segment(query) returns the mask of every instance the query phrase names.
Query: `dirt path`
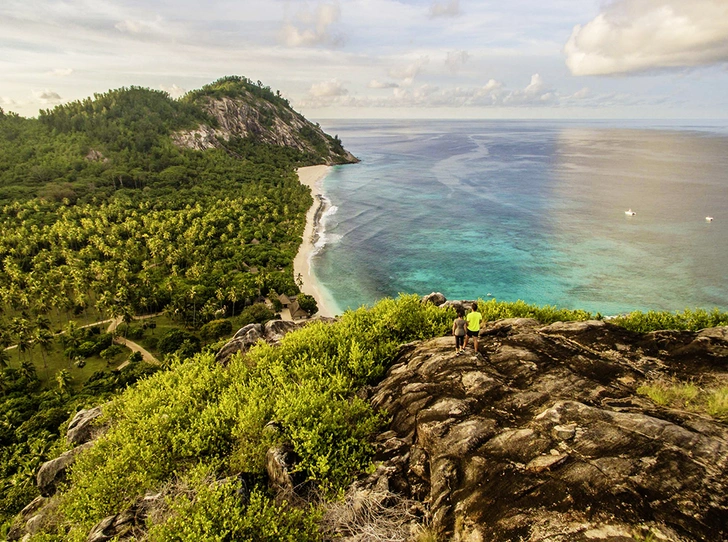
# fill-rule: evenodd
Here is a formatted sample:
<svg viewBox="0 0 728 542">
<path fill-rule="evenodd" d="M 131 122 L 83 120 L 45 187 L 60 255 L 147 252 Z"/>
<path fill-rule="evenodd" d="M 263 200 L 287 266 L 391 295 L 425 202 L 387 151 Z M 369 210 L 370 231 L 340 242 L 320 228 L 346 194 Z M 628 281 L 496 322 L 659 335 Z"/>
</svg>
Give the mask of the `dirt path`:
<svg viewBox="0 0 728 542">
<path fill-rule="evenodd" d="M 140 352 L 144 361 L 149 363 L 158 364 L 160 363 L 151 353 L 138 344 L 125 338 L 117 335 L 114 339 L 114 343 L 125 347 L 129 349 L 133 352 Z M 122 317 L 118 317 L 110 321 L 111 323 L 107 329 L 107 333 L 113 333 L 122 322 Z M 135 315 L 134 320 L 141 320 L 155 317 L 160 315 L 161 313 L 157 314 L 147 315 L 136 317 Z M 116 369 L 122 369 L 128 365 L 129 361 L 127 360 L 119 365 Z"/>
<path fill-rule="evenodd" d="M 129 349 L 133 352 L 140 352 L 144 361 L 150 363 L 157 364 L 161 363 L 151 353 L 138 344 L 123 337 L 118 336 L 113 339 L 114 343 L 125 347 Z M 122 322 L 122 317 L 118 317 L 113 319 L 108 319 L 80 326 L 79 329 L 92 327 L 102 324 L 109 323 L 106 333 L 113 333 Z M 132 317 L 135 320 L 142 320 L 157 317 L 163 313 L 155 314 Z M 128 360 L 120 364 L 116 369 L 122 369 L 128 365 Z M 15 349 L 19 346 L 17 344 L 6 347 L 5 351 Z M 65 333 L 65 331 L 61 331 L 57 336 Z"/>
</svg>

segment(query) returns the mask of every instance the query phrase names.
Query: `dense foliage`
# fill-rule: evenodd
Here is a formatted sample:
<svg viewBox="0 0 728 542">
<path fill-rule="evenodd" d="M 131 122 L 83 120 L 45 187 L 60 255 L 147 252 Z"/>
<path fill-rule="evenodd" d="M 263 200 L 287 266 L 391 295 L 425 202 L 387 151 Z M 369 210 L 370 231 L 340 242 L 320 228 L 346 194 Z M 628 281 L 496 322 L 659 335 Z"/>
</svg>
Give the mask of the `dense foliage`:
<svg viewBox="0 0 728 542">
<path fill-rule="evenodd" d="M 325 494 L 333 494 L 368 467 L 372 451 L 368 438 L 386 420 L 354 393 L 362 386 L 379 379 L 403 342 L 442 335 L 449 327 L 453 311 L 421 304 L 415 295 L 382 301 L 373 308 L 347 312 L 337 324 L 315 323 L 285 337 L 278 348 L 260 344 L 243 357 L 234 358 L 227 370 L 214 362 L 211 355 L 200 355 L 137 384 L 105 408 L 105 417 L 113 426 L 88 452 L 82 455 L 74 468 L 70 489 L 62 497 L 61 510 L 65 519 L 57 536 L 67 540 L 84 540 L 91 526 L 107 515 L 124 510 L 147 491 L 159 491 L 171 482 L 193 488 L 193 499 L 188 491 L 176 497 L 166 521 L 152 529 L 156 540 L 218 539 L 221 520 L 229 539 L 274 540 L 273 535 L 246 536 L 267 517 L 266 532 L 288 532 L 282 539 L 303 540 L 316 537 L 311 528 L 312 515 L 300 512 L 277 513 L 268 498 L 264 484 L 253 487 L 248 506 L 235 496 L 235 482 L 210 487 L 210 481 L 246 472 L 253 479 L 263 472 L 266 449 L 277 443 L 289 442 L 301 459 L 298 467 L 303 477 Z"/>
<path fill-rule="evenodd" d="M 55 388 L 51 390 L 42 390 L 33 363 L 24 362 L 19 369 L 7 368 L 0 372 L 0 525 L 8 521 L 21 509 L 39 494 L 35 482 L 35 474 L 41 463 L 58 454 L 58 439 L 71 417 L 78 409 L 95 405 L 136 381 L 157 371 L 156 367 L 145 364 L 129 367 L 121 371 L 104 371 L 96 373 L 75 392 L 63 379 L 59 379 Z"/>
<path fill-rule="evenodd" d="M 116 317 L 130 323 L 135 315 L 165 312 L 186 336 L 155 341 L 172 354 L 184 357 L 201 349 L 195 332 L 207 322 L 240 316 L 255 322 L 273 318 L 273 313 L 252 303 L 272 291 L 292 295 L 298 292 L 291 268 L 312 196 L 298 181 L 294 167 L 324 162 L 321 155 L 234 137 L 205 152 L 181 148 L 172 141 L 175 132 L 194 129 L 202 123 L 215 127 L 218 122 L 199 105 L 202 101 L 222 95 L 248 101 L 252 107 L 300 118 L 279 95 L 244 78 L 230 76 L 176 101 L 165 93 L 136 87 L 118 89 L 41 112 L 38 120 L 0 111 L 0 365 L 7 368 L 0 375 L 2 405 L 0 435 L 6 445 L 0 458 L 0 524 L 26 504 L 36 466 L 45 459 L 62 423 L 80 406 L 100 402 L 113 389 L 122 389 L 131 380 L 122 374 L 146 372 L 145 363 L 109 378 L 96 375 L 84 385 L 88 373 L 79 369 L 88 355 L 104 359 L 108 368 L 125 357 L 110 335 L 83 330 L 81 325 Z M 205 338 L 216 341 L 232 325 L 219 324 L 205 328 Z M 321 144 L 320 134 L 309 142 L 312 149 Z M 38 372 L 41 378 L 22 377 L 23 372 Z"/>
</svg>

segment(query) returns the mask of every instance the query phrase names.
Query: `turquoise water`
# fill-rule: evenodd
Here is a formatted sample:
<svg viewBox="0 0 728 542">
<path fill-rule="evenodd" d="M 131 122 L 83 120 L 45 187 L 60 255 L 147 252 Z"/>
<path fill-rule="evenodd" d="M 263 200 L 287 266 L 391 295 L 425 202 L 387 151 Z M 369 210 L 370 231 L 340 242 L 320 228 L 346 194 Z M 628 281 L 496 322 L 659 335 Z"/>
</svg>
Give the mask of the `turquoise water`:
<svg viewBox="0 0 728 542">
<path fill-rule="evenodd" d="M 341 121 L 324 126 L 329 133 L 337 133 L 347 148 L 362 160 L 360 164 L 335 167 L 323 185 L 332 206 L 325 219 L 323 245 L 312 261 L 313 271 L 340 311 L 402 292 L 424 294 L 438 290 L 451 299 L 487 297 L 615 314 L 632 310 L 679 310 L 696 307 L 728 309 L 728 129 L 721 125 L 680 124 L 656 125 L 530 121 Z M 626 209 L 634 209 L 636 216 L 626 216 Z"/>
</svg>

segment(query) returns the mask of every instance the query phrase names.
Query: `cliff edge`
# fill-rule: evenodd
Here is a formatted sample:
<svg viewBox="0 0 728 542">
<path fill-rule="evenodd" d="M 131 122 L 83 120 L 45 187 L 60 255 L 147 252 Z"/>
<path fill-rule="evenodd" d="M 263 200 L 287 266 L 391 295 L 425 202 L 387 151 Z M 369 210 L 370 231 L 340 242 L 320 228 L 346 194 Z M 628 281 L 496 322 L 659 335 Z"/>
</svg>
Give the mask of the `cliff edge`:
<svg viewBox="0 0 728 542">
<path fill-rule="evenodd" d="M 219 80 L 187 95 L 182 99 L 198 107 L 208 115 L 210 122 L 198 125 L 195 129 L 178 131 L 171 135 L 177 146 L 199 150 L 220 147 L 222 142 L 227 142 L 234 138 L 248 139 L 259 143 L 295 149 L 308 158 L 309 165 L 319 164 L 332 165 L 354 163 L 360 161 L 344 148 L 337 136 L 332 137 L 325 133 L 318 124 L 313 124 L 293 109 L 285 98 L 259 83 L 254 84 L 246 78 L 230 76 Z"/>
<path fill-rule="evenodd" d="M 372 404 L 392 417 L 388 430 L 376 438 L 378 471 L 349 490 L 354 493 L 379 489 L 424 503 L 438 540 L 474 541 L 568 541 L 699 540 L 720 541 L 728 539 L 728 426 L 723 422 L 687 409 L 661 407 L 636 392 L 641 385 L 658 380 L 700 380 L 701 386 L 722 387 L 728 384 L 728 327 L 697 332 L 677 331 L 637 334 L 602 321 L 560 323 L 544 326 L 531 318 L 496 321 L 481 331 L 479 351 L 456 356 L 451 336 L 405 346 L 382 382 L 368 392 Z"/>
</svg>

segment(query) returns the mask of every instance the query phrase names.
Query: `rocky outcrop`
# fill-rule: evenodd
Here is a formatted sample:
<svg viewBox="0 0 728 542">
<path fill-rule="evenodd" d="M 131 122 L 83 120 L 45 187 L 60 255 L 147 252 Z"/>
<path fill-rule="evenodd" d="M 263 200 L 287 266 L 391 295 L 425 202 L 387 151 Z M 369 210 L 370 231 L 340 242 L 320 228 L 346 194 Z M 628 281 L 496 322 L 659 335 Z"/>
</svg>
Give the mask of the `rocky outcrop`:
<svg viewBox="0 0 728 542">
<path fill-rule="evenodd" d="M 329 322 L 333 322 L 335 319 L 324 317 L 319 317 L 300 322 L 277 320 L 271 320 L 264 324 L 249 324 L 238 330 L 231 340 L 222 347 L 216 354 L 216 361 L 224 366 L 228 363 L 231 356 L 239 352 L 245 352 L 260 340 L 273 344 L 277 344 L 287 333 L 298 329 L 312 322 L 318 321 Z"/>
<path fill-rule="evenodd" d="M 36 482 L 41 494 L 47 496 L 52 495 L 55 491 L 58 483 L 62 482 L 65 478 L 68 467 L 74 463 L 77 455 L 92 446 L 93 442 L 89 442 L 62 454 L 57 458 L 43 464 L 40 468 L 36 476 Z"/>
<path fill-rule="evenodd" d="M 102 411 L 100 407 L 94 407 L 96 408 L 80 410 L 74 417 L 68 426 L 66 438 L 68 443 L 74 445 L 80 445 L 90 441 L 95 437 L 95 433 L 102 430 L 93 426 L 93 422 L 102 415 Z"/>
<path fill-rule="evenodd" d="M 172 135 L 173 140 L 178 146 L 199 150 L 220 147 L 219 140 L 228 141 L 233 137 L 252 138 L 262 143 L 293 148 L 307 154 L 322 156 L 324 164 L 330 165 L 358 162 L 358 159 L 335 143 L 333 139 L 326 135 L 320 127 L 311 123 L 294 111 L 258 98 L 248 92 L 245 96 L 236 98 L 224 97 L 215 98 L 205 97 L 199 103 L 203 110 L 216 120 L 216 128 L 203 123 L 194 130 L 179 132 Z"/>
<path fill-rule="evenodd" d="M 424 303 L 431 303 L 437 306 L 444 304 L 447 300 L 443 294 L 439 292 L 434 292 L 422 297 L 421 301 L 424 305 Z"/>
<path fill-rule="evenodd" d="M 43 510 L 49 500 L 46 497 L 38 496 L 22 510 L 15 519 L 8 532 L 6 537 L 8 541 L 12 541 L 19 540 L 27 535 L 33 535 L 37 533 L 45 523 L 45 516 Z"/>
<path fill-rule="evenodd" d="M 149 493 L 125 511 L 105 518 L 92 528 L 87 538 L 87 542 L 103 542 L 111 540 L 137 540 L 146 533 L 146 526 L 145 522 L 151 510 L 157 507 L 164 496 L 162 493 Z"/>
<path fill-rule="evenodd" d="M 703 414 L 660 407 L 636 393 L 639 386 L 656 378 L 701 379 L 702 386 L 715 387 L 728 384 L 728 328 L 689 332 L 658 332 L 639 335 L 602 321 L 540 325 L 537 321 L 523 318 L 497 321 L 481 331 L 479 351 L 456 356 L 451 336 L 404 346 L 384 380 L 369 393 L 372 404 L 392 416 L 388 430 L 376 438 L 378 471 L 355 489 L 386 490 L 427 505 L 432 528 L 443 541 L 631 541 L 636 536 L 675 541 L 703 540 L 719 542 L 728 538 L 728 426 Z"/>
<path fill-rule="evenodd" d="M 270 487 L 276 495 L 285 500 L 290 500 L 296 491 L 300 492 L 300 485 L 305 479 L 300 472 L 295 474 L 295 468 L 300 459 L 290 445 L 278 445 L 269 449 L 266 454 L 266 471 Z"/>
</svg>

